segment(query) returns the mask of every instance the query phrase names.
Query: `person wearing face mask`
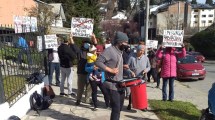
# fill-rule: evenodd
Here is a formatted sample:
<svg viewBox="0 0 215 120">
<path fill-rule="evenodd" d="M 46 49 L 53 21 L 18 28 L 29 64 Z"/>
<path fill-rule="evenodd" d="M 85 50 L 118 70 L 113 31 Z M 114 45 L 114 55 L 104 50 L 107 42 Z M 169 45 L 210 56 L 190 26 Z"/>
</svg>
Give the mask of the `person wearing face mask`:
<svg viewBox="0 0 215 120">
<path fill-rule="evenodd" d="M 119 120 L 120 118 L 120 112 L 123 106 L 125 96 L 125 92 L 124 88 L 119 87 L 119 86 L 117 82 L 123 79 L 123 63 L 122 52 L 127 45 L 128 41 L 128 38 L 126 34 L 121 32 L 116 32 L 115 37 L 113 43 L 113 45 L 105 49 L 104 52 L 100 54 L 100 55 L 95 63 L 99 68 L 105 71 L 106 80 L 104 83 L 104 85 L 107 89 L 110 96 L 110 105 L 112 109 L 111 114 L 111 120 Z"/>
<path fill-rule="evenodd" d="M 89 81 L 87 81 L 87 77 L 88 73 L 85 70 L 85 66 L 87 62 L 87 52 L 89 52 L 89 49 L 92 44 L 95 45 L 97 44 L 97 42 L 96 38 L 94 34 L 93 33 L 91 37 L 92 41 L 88 38 L 85 38 L 82 43 L 82 45 L 80 49 L 80 53 L 79 51 L 77 58 L 78 58 L 77 75 L 78 74 L 77 86 L 78 84 L 77 93 L 77 98 L 76 105 L 80 105 L 82 97 L 82 95 L 84 92 L 85 91 L 85 97 L 84 102 L 87 103 L 91 103 L 90 97 L 92 92 L 92 90 L 89 84 Z M 84 90 L 85 88 L 86 90 Z"/>
<path fill-rule="evenodd" d="M 162 100 L 165 101 L 167 100 L 167 94 L 166 89 L 168 81 L 169 83 L 169 94 L 168 101 L 170 101 L 172 102 L 174 98 L 174 81 L 176 77 L 176 67 L 177 57 L 180 58 L 182 58 L 186 56 L 186 50 L 184 46 L 184 44 L 182 44 L 182 48 L 181 51 L 176 51 L 176 48 L 174 47 L 166 47 L 162 46 L 158 49 L 156 53 L 156 57 L 159 59 L 162 59 L 161 68 L 161 78 L 163 78 L 162 93 Z"/>
</svg>

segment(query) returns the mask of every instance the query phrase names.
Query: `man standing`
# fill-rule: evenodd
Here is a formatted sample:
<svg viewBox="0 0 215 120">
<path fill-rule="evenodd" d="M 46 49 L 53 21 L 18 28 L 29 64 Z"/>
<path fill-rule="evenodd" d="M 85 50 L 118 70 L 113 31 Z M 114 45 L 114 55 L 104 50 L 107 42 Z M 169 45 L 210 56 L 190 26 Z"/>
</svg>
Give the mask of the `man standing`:
<svg viewBox="0 0 215 120">
<path fill-rule="evenodd" d="M 105 86 L 108 90 L 110 97 L 110 104 L 112 109 L 111 114 L 111 120 L 119 120 L 120 118 L 120 112 L 122 108 L 124 101 L 125 93 L 124 88 L 120 88 L 117 82 L 118 81 L 123 79 L 123 63 L 122 52 L 127 45 L 128 39 L 127 35 L 124 33 L 120 32 L 116 32 L 114 41 L 113 46 L 108 47 L 98 58 L 95 64 L 100 68 L 104 70 L 106 74 L 106 80 L 104 83 Z"/>
<path fill-rule="evenodd" d="M 72 92 L 72 83 L 74 71 L 73 68 L 73 63 L 72 63 L 75 58 L 76 54 L 74 52 L 70 47 L 69 44 L 69 40 L 67 38 L 63 38 L 63 43 L 58 48 L 58 53 L 60 61 L 61 80 L 60 85 L 60 95 L 64 96 L 65 94 L 67 97 L 67 94 L 64 93 L 64 83 L 67 78 L 67 82 L 68 94 L 69 95 L 73 96 L 76 94 Z"/>
</svg>

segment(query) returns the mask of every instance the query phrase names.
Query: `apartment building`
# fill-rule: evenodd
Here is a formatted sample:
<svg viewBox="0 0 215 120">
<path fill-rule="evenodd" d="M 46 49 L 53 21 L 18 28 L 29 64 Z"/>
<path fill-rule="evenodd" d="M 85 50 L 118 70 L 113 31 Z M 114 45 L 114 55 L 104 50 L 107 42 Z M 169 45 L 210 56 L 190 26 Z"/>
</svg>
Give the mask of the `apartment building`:
<svg viewBox="0 0 215 120">
<path fill-rule="evenodd" d="M 203 30 L 214 23 L 214 14 L 215 10 L 214 12 L 214 7 L 211 6 L 206 4 L 194 4 L 196 5 L 192 5 L 191 17 L 191 21 L 190 26 L 191 28 L 195 28 L 199 31 Z"/>
</svg>

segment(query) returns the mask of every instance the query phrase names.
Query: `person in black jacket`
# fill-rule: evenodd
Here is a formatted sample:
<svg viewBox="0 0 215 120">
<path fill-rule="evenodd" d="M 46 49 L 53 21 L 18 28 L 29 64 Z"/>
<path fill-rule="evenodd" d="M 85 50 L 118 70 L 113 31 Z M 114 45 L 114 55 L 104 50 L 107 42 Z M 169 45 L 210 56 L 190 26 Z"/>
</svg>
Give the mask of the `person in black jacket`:
<svg viewBox="0 0 215 120">
<path fill-rule="evenodd" d="M 82 43 L 82 45 L 80 49 L 80 51 L 77 58 L 78 60 L 77 72 L 78 76 L 77 85 L 78 85 L 77 94 L 77 98 L 76 105 L 80 105 L 81 99 L 82 99 L 82 95 L 84 91 L 84 89 L 86 89 L 85 92 L 85 97 L 84 102 L 87 103 L 91 103 L 90 98 L 92 91 L 92 90 L 89 84 L 89 81 L 87 81 L 87 77 L 88 73 L 85 70 L 85 66 L 87 62 L 87 53 L 89 50 L 89 48 L 93 43 L 96 47 L 97 41 L 95 35 L 93 34 L 91 38 L 92 40 L 92 42 L 89 38 L 85 38 Z"/>
<path fill-rule="evenodd" d="M 61 77 L 60 88 L 60 95 L 62 96 L 66 95 L 67 97 L 67 94 L 64 93 L 64 83 L 67 78 L 67 82 L 68 94 L 69 95 L 73 96 L 76 94 L 72 92 L 72 83 L 74 74 L 73 65 L 73 60 L 74 60 L 76 55 L 74 51 L 70 48 L 69 44 L 69 40 L 66 38 L 62 38 L 64 43 L 63 43 L 58 47 L 58 51 L 60 62 Z"/>
</svg>

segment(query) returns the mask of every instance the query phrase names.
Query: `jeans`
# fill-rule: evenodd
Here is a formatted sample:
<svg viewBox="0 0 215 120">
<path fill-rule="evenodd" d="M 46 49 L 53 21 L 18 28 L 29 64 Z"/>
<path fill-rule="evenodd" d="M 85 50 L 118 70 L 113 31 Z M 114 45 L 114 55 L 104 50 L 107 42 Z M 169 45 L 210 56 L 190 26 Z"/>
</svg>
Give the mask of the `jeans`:
<svg viewBox="0 0 215 120">
<path fill-rule="evenodd" d="M 92 90 L 92 98 L 94 106 L 95 107 L 97 108 L 97 85 L 99 87 L 101 91 L 104 96 L 104 100 L 105 100 L 106 107 L 109 107 L 110 96 L 108 95 L 107 90 L 104 85 L 103 85 L 101 81 L 92 81 L 90 80 L 89 82 L 91 86 Z"/>
<path fill-rule="evenodd" d="M 60 93 L 64 93 L 64 83 L 67 78 L 67 82 L 68 94 L 71 94 L 72 92 L 72 86 L 73 76 L 74 72 L 73 67 L 68 68 L 60 67 L 61 72 L 61 76 L 60 89 Z"/>
<path fill-rule="evenodd" d="M 59 84 L 60 84 L 60 79 L 59 81 L 60 75 L 60 63 L 56 63 L 50 62 L 49 65 L 49 72 L 50 70 L 49 75 L 49 83 L 51 86 L 53 77 L 54 70 L 55 72 L 56 85 Z"/>
<path fill-rule="evenodd" d="M 119 120 L 120 118 L 120 113 L 122 109 L 124 103 L 125 93 L 124 89 L 119 90 L 117 91 L 109 89 L 108 88 L 108 92 L 110 96 L 110 104 L 112 109 L 111 114 L 111 119 L 109 120 Z"/>
<path fill-rule="evenodd" d="M 157 87 L 161 86 L 160 85 L 161 72 L 158 72 L 157 75 Z"/>
<path fill-rule="evenodd" d="M 82 95 L 84 93 L 84 89 L 85 91 L 85 100 L 83 100 L 87 103 L 90 103 L 90 98 L 92 91 L 92 90 L 88 82 L 87 81 L 87 74 L 78 74 L 78 78 L 77 83 L 78 87 L 77 90 L 78 88 L 77 93 L 77 101 L 81 101 Z M 85 89 L 86 88 L 86 91 Z"/>
<path fill-rule="evenodd" d="M 21 64 L 22 62 L 22 58 L 23 54 L 26 54 L 28 62 L 27 64 L 32 65 L 32 58 L 31 57 L 29 48 L 21 48 L 19 53 L 18 56 L 18 63 Z"/>
<path fill-rule="evenodd" d="M 166 89 L 168 81 L 169 81 L 169 100 L 173 100 L 174 98 L 174 83 L 175 77 L 170 77 L 168 78 L 163 78 L 162 94 L 162 98 L 163 100 L 167 100 L 167 94 Z"/>
</svg>

